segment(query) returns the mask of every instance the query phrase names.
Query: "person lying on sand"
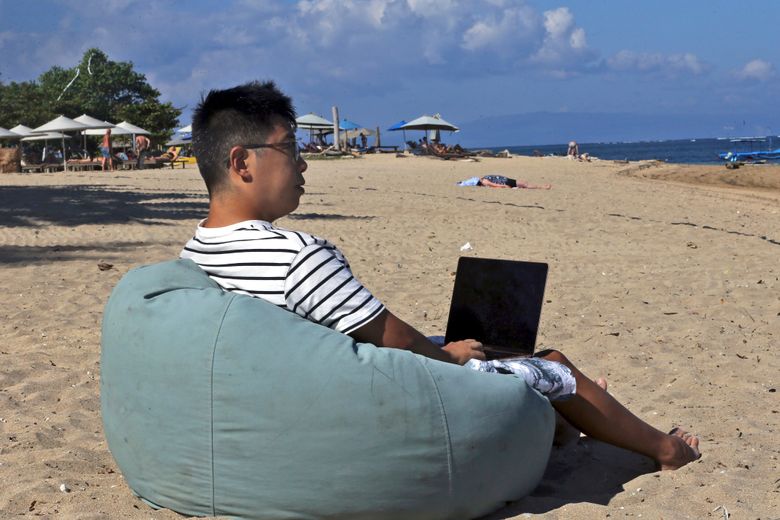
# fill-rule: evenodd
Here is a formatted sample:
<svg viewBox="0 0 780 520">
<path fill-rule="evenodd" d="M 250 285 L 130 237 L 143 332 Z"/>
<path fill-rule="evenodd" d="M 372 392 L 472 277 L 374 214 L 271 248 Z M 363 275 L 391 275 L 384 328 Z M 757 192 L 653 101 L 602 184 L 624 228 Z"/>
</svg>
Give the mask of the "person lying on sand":
<svg viewBox="0 0 780 520">
<path fill-rule="evenodd" d="M 193 115 L 193 147 L 199 161 L 199 168 L 209 193 L 209 212 L 181 253 L 181 257 L 192 259 L 216 282 L 226 290 L 261 298 L 317 323 L 381 347 L 405 349 L 436 360 L 480 368 L 485 358 L 483 344 L 473 339 L 450 343 L 440 348 L 414 328 L 394 315 L 355 278 L 344 255 L 327 240 L 304 233 L 276 227 L 272 222 L 296 210 L 304 191 L 306 165 L 295 140 L 295 114 L 290 99 L 278 90 L 273 82 L 252 82 L 226 90 L 213 90 L 200 102 Z M 669 434 L 663 433 L 632 414 L 598 384 L 581 373 L 571 361 L 558 351 L 548 350 L 535 355 L 537 359 L 569 375 L 576 385 L 576 391 L 565 399 L 552 400 L 553 407 L 572 425 L 593 438 L 652 457 L 664 469 L 675 469 L 699 458 L 698 438 L 678 429 Z"/>
<path fill-rule="evenodd" d="M 481 177 L 474 177 L 458 182 L 458 186 L 483 186 L 497 188 L 511 188 L 534 189 L 545 189 L 549 190 L 552 186 L 550 184 L 534 185 L 522 180 L 517 180 L 500 175 L 488 175 Z"/>
</svg>

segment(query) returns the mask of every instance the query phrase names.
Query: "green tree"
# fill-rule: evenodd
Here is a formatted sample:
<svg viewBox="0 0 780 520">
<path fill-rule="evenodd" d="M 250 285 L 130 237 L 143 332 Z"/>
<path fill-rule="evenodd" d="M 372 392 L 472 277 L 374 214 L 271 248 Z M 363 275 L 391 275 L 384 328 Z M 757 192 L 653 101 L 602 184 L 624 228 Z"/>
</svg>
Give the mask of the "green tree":
<svg viewBox="0 0 780 520">
<path fill-rule="evenodd" d="M 160 92 L 151 86 L 144 75 L 134 70 L 132 62 L 117 62 L 110 60 L 103 51 L 93 48 L 86 51 L 77 66 L 69 69 L 55 66 L 45 72 L 34 82 L 0 84 L 0 125 L 21 122 L 30 126 L 38 126 L 60 114 L 73 118 L 85 113 L 97 118 L 114 122 L 125 120 L 150 131 L 155 142 L 163 142 L 169 138 L 177 125 L 181 110 L 168 103 L 159 102 Z"/>
<path fill-rule="evenodd" d="M 36 82 L 12 82 L 4 85 L 0 82 L 0 127 L 9 128 L 22 124 L 33 128 L 42 124 L 51 119 L 51 112 L 47 107 L 47 102 Z"/>
</svg>

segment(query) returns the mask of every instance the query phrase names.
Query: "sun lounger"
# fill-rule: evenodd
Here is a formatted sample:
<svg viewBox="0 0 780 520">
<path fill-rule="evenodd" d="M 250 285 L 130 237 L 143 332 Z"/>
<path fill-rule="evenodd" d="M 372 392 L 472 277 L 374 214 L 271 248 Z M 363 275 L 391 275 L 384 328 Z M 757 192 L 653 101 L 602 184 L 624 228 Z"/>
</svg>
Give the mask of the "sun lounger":
<svg viewBox="0 0 780 520">
<path fill-rule="evenodd" d="M 102 165 L 100 161 L 96 161 L 88 159 L 72 159 L 68 161 L 68 169 L 75 171 L 92 171 L 101 169 Z"/>
</svg>

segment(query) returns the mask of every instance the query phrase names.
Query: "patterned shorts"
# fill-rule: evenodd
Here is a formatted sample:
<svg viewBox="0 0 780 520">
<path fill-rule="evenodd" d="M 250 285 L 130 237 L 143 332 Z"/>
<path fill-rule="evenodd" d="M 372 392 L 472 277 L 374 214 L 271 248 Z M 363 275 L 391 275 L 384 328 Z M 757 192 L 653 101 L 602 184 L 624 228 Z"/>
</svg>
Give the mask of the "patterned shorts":
<svg viewBox="0 0 780 520">
<path fill-rule="evenodd" d="M 568 367 L 556 362 L 534 357 L 517 357 L 485 361 L 481 361 L 473 359 L 468 361 L 464 366 L 473 370 L 489 373 L 508 374 L 523 378 L 527 384 L 551 400 L 565 400 L 576 394 L 576 380 Z M 427 338 L 440 347 L 444 346 L 444 336 L 431 336 Z"/>
<path fill-rule="evenodd" d="M 527 384 L 552 400 L 565 400 L 576 394 L 576 381 L 570 369 L 566 366 L 560 363 L 536 357 L 525 357 L 521 358 L 511 358 L 483 361 L 473 359 L 468 361 L 464 366 L 482 372 L 509 374 L 523 378 Z"/>
</svg>

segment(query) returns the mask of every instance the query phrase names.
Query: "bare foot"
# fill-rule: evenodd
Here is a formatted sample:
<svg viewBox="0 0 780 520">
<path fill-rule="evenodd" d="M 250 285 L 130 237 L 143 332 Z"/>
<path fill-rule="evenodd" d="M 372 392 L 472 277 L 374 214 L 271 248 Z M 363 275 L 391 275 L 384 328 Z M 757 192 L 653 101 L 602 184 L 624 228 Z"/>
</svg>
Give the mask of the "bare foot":
<svg viewBox="0 0 780 520">
<path fill-rule="evenodd" d="M 668 442 L 665 448 L 665 452 L 658 460 L 662 470 L 674 470 L 700 458 L 701 454 L 698 449 L 699 443 L 699 438 L 679 428 L 675 428 L 668 434 Z"/>
<path fill-rule="evenodd" d="M 608 389 L 608 384 L 605 378 L 601 377 L 597 379 L 596 378 L 595 383 L 605 391 L 609 390 Z"/>
</svg>

